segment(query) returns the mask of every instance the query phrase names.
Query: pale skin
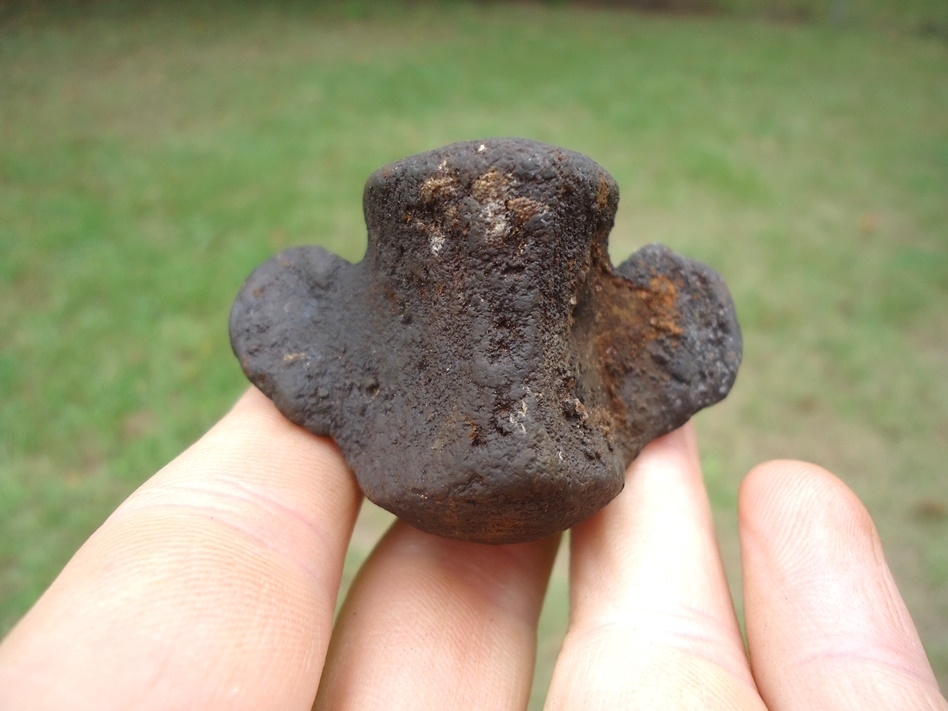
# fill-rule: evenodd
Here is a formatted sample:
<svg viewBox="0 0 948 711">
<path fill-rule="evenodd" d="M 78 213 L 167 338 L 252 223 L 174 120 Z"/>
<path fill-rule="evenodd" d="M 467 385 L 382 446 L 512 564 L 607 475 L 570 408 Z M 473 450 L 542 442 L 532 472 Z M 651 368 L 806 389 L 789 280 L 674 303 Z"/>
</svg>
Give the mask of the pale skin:
<svg viewBox="0 0 948 711">
<path fill-rule="evenodd" d="M 54 583 L 0 645 L 0 709 L 525 709 L 534 661 L 537 619 L 559 539 L 492 547 L 437 538 L 396 522 L 366 562 L 334 625 L 333 614 L 344 558 L 361 497 L 335 445 L 289 424 L 258 391 L 249 391 L 209 433 L 135 492 L 79 550 Z M 626 489 L 607 508 L 572 531 L 569 627 L 547 697 L 546 709 L 948 709 L 888 567 L 871 519 L 857 497 L 833 474 L 803 462 L 769 462 L 752 469 L 741 485 L 739 510 L 747 641 L 746 652 L 723 571 L 691 425 L 651 443 L 628 471 Z"/>
</svg>

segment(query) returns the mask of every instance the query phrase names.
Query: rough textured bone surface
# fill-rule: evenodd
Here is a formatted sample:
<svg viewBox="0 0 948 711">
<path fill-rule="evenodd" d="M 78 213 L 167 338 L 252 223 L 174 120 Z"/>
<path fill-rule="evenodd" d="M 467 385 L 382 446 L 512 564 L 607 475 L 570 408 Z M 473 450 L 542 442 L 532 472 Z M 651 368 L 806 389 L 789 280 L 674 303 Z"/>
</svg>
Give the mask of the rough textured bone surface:
<svg viewBox="0 0 948 711">
<path fill-rule="evenodd" d="M 716 272 L 658 245 L 647 246 L 613 269 L 606 246 L 619 198 L 615 181 L 600 165 L 577 153 L 524 139 L 494 139 L 454 144 L 387 165 L 370 176 L 363 192 L 369 244 L 363 261 L 353 264 L 318 247 L 293 247 L 255 269 L 242 288 L 230 316 L 231 343 L 245 373 L 289 419 L 315 433 L 334 437 L 367 497 L 425 532 L 494 544 L 524 541 L 561 531 L 595 513 L 621 491 L 624 471 L 647 442 L 683 424 L 692 414 L 726 396 L 741 360 L 741 337 L 729 292 Z"/>
</svg>

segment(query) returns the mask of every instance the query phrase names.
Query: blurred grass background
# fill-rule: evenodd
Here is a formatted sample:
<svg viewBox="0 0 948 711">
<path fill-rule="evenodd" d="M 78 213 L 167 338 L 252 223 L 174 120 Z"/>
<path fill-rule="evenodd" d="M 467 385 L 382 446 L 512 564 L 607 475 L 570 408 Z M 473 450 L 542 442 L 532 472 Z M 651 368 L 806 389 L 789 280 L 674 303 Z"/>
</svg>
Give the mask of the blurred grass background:
<svg viewBox="0 0 948 711">
<path fill-rule="evenodd" d="M 210 3 L 5 3 L 0 0 L 0 635 L 20 617 L 87 536 L 127 494 L 208 428 L 247 386 L 226 340 L 227 312 L 240 283 L 254 266 L 286 246 L 317 242 L 355 262 L 365 249 L 360 194 L 367 174 L 384 163 L 453 141 L 497 135 L 522 135 L 585 152 L 615 175 L 623 195 L 610 249 L 618 262 L 643 243 L 660 241 L 721 271 L 732 290 L 745 333 L 745 362 L 730 399 L 698 416 L 705 469 L 732 583 L 740 591 L 735 509 L 739 478 L 759 460 L 777 457 L 807 458 L 835 471 L 861 496 L 877 522 L 887 554 L 944 689 L 948 687 L 948 115 L 948 3 L 937 0 L 651 2 L 647 13 L 620 3 Z M 566 579 L 562 561 L 555 572 L 541 625 L 535 703 L 538 707 L 567 618 Z M 389 518 L 367 505 L 347 559 L 348 581 Z"/>
</svg>

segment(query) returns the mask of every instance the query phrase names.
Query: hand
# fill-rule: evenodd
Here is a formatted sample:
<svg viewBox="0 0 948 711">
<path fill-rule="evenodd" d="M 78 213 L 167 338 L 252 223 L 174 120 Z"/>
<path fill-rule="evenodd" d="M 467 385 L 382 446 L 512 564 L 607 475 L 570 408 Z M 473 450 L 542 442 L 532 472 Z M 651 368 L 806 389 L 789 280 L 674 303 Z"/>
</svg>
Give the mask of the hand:
<svg viewBox="0 0 948 711">
<path fill-rule="evenodd" d="M 48 590 L 0 646 L 0 709 L 309 709 L 318 690 L 317 709 L 524 709 L 530 689 L 537 619 L 559 539 L 499 547 L 439 539 L 396 522 L 366 562 L 333 628 L 335 594 L 361 497 L 334 444 L 287 423 L 261 394 L 253 390 L 208 434 L 134 493 L 81 548 Z M 626 489 L 610 506 L 572 531 L 571 622 L 548 695 L 548 709 L 948 709 L 887 566 L 871 520 L 855 496 L 834 476 L 809 464 L 768 463 L 753 470 L 741 487 L 740 514 L 748 661 L 724 575 L 690 425 L 651 444 L 629 470 Z"/>
</svg>

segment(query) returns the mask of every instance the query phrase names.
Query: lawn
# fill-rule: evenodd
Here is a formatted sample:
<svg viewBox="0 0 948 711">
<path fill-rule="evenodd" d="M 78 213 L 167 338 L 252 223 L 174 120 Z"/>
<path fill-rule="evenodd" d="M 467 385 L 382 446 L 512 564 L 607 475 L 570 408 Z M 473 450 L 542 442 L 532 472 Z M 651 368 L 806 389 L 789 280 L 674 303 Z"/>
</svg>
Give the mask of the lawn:
<svg viewBox="0 0 948 711">
<path fill-rule="evenodd" d="M 81 12 L 29 6 L 0 16 L 0 302 L 0 635 L 20 617 L 87 536 L 128 493 L 210 426 L 247 386 L 227 342 L 227 312 L 239 285 L 254 266 L 287 245 L 317 243 L 357 261 L 365 246 L 360 194 L 367 174 L 386 162 L 459 139 L 519 134 L 587 153 L 614 174 L 623 195 L 610 249 L 618 262 L 643 243 L 658 241 L 717 268 L 731 286 L 745 337 L 745 362 L 730 398 L 698 416 L 705 470 L 732 582 L 739 588 L 735 506 L 739 479 L 755 462 L 776 457 L 806 458 L 834 470 L 860 495 L 877 522 L 887 554 L 944 689 L 948 687 L 948 124 L 948 23 L 919 1 L 906 21 L 872 21 L 852 10 L 843 19 L 653 14 L 562 4 L 372 6 L 352 1 L 335 10 L 237 3 L 226 10 L 100 4 Z M 566 568 L 557 566 L 541 627 L 537 685 L 542 688 L 566 622 Z M 370 548 L 387 517 L 367 506 L 347 561 L 347 580 Z"/>
</svg>

